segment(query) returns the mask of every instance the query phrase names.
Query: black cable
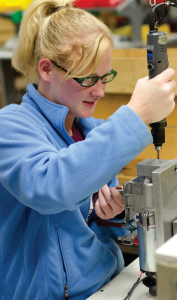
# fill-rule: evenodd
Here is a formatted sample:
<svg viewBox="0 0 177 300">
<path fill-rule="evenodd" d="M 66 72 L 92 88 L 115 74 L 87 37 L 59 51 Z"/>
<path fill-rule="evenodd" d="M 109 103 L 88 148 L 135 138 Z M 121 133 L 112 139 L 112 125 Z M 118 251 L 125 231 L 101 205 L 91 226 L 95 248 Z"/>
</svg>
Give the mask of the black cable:
<svg viewBox="0 0 177 300">
<path fill-rule="evenodd" d="M 156 30 L 155 25 L 158 26 L 160 26 L 162 21 L 169 11 L 169 6 L 177 7 L 177 4 L 175 0 L 175 3 L 171 3 L 171 2 L 168 4 L 164 3 L 166 2 L 162 3 L 161 3 L 152 8 L 152 10 L 150 14 L 149 24 L 150 32 L 152 32 Z M 167 10 L 163 16 L 162 16 L 158 22 L 158 19 L 156 23 L 155 19 L 157 18 L 156 12 L 157 8 L 161 7 L 159 6 L 166 6 Z"/>
<path fill-rule="evenodd" d="M 163 16 L 162 16 L 156 24 L 156 26 L 160 26 L 162 21 L 163 21 L 164 17 L 168 14 L 169 10 L 169 7 L 167 7 L 167 9 Z"/>
<path fill-rule="evenodd" d="M 158 7 L 166 5 L 163 3 L 161 3 L 152 8 L 151 12 L 150 13 L 149 24 L 150 32 L 152 32 L 156 30 L 155 25 L 156 22 L 155 17 L 157 20 L 156 10 Z"/>
<path fill-rule="evenodd" d="M 129 300 L 131 297 L 134 291 L 139 284 L 140 283 L 146 278 L 150 277 L 152 275 L 147 275 L 147 276 L 140 280 L 140 278 L 138 278 L 138 279 L 130 290 L 127 295 L 123 300 Z"/>
</svg>

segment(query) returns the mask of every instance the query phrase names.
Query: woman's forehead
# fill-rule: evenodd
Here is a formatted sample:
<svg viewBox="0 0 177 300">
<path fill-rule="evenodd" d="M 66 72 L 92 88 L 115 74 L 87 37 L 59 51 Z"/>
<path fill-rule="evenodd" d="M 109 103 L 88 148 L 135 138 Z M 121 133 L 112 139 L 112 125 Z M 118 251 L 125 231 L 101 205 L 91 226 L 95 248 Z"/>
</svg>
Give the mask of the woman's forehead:
<svg viewBox="0 0 177 300">
<path fill-rule="evenodd" d="M 91 64 L 88 68 L 87 67 L 84 71 L 85 74 L 89 74 L 85 77 L 92 76 L 96 76 L 101 77 L 107 74 L 111 71 L 112 67 L 111 67 L 112 49 L 113 48 L 109 47 L 102 56 L 98 65 L 96 69 L 92 71 L 91 71 L 93 67 Z"/>
</svg>

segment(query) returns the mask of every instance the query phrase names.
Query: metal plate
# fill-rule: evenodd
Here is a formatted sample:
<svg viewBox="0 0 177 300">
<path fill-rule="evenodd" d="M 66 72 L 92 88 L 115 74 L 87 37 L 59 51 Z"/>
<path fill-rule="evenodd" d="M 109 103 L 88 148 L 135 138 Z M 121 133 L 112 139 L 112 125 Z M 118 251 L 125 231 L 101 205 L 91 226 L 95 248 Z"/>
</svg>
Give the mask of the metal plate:
<svg viewBox="0 0 177 300">
<path fill-rule="evenodd" d="M 177 215 L 177 158 L 172 161 L 168 162 L 168 163 L 152 172 L 153 192 L 154 195 L 155 211 L 156 235 L 157 239 L 157 247 L 161 246 L 161 245 L 171 237 L 173 233 L 172 230 L 172 222 L 176 219 Z"/>
</svg>

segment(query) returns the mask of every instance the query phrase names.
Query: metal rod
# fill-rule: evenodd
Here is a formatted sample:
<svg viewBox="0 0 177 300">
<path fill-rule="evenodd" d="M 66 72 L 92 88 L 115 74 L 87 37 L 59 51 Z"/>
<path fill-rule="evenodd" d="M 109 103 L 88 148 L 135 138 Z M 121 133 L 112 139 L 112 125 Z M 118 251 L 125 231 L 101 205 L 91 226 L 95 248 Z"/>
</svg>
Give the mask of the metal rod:
<svg viewBox="0 0 177 300">
<path fill-rule="evenodd" d="M 159 155 L 160 151 L 158 149 L 157 151 L 157 159 L 159 159 Z"/>
</svg>

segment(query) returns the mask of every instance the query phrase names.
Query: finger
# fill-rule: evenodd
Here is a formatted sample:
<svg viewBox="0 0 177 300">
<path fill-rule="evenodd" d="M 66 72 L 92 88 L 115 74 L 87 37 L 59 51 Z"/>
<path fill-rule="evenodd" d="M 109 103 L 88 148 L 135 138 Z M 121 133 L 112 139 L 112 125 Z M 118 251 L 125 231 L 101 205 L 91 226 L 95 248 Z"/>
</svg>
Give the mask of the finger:
<svg viewBox="0 0 177 300">
<path fill-rule="evenodd" d="M 174 102 L 176 96 L 173 90 L 171 93 L 171 98 Z"/>
<path fill-rule="evenodd" d="M 116 215 L 121 213 L 124 209 L 124 208 L 119 206 L 111 196 L 111 202 L 112 203 L 107 203 L 105 199 L 106 198 L 102 199 L 103 195 L 101 191 L 100 191 L 99 195 L 99 199 L 96 201 L 95 206 L 95 211 L 98 217 L 100 217 L 102 219 L 111 219 L 115 217 Z M 113 206 L 113 208 L 109 205 L 110 204 Z"/>
<path fill-rule="evenodd" d="M 107 201 L 111 196 L 110 190 L 107 184 L 105 185 L 101 188 L 101 191 Z"/>
<path fill-rule="evenodd" d="M 172 92 L 174 90 L 176 86 L 176 82 L 173 80 L 171 80 L 167 83 L 168 85 Z"/>
<path fill-rule="evenodd" d="M 165 83 L 166 83 L 170 81 L 175 75 L 175 70 L 174 70 L 170 68 L 169 68 L 165 70 L 161 73 L 152 79 L 153 81 L 153 79 L 157 79 L 160 81 L 158 82 Z"/>
<path fill-rule="evenodd" d="M 119 207 L 124 207 L 124 201 L 122 196 L 116 188 L 111 188 L 110 191 L 112 197 L 117 204 L 121 206 Z"/>
<path fill-rule="evenodd" d="M 122 190 L 123 190 L 123 186 L 117 185 L 115 188 L 119 190 L 119 189 Z"/>
<path fill-rule="evenodd" d="M 121 213 L 124 209 L 124 202 L 122 197 L 118 191 L 118 190 L 114 188 L 109 189 L 109 188 L 106 184 L 99 192 L 99 206 L 100 204 L 99 211 L 99 215 L 100 213 L 100 209 L 102 212 L 102 219 L 103 217 L 103 212 L 104 214 L 106 219 L 112 218 Z M 115 197 L 112 197 L 111 192 L 112 189 L 114 190 L 113 195 Z M 98 206 L 98 203 L 97 204 Z"/>
<path fill-rule="evenodd" d="M 109 202 L 109 200 L 111 196 L 109 191 L 109 198 L 108 196 L 106 200 L 104 193 L 103 195 L 103 193 L 102 189 L 100 190 L 99 191 L 99 200 L 100 206 L 102 210 L 105 214 L 111 214 L 112 212 L 112 208 L 109 203 L 108 200 Z M 107 189 L 106 190 L 107 192 Z"/>
<path fill-rule="evenodd" d="M 114 207 L 112 209 L 106 201 L 105 207 L 104 205 L 103 207 L 100 199 L 102 198 L 100 196 L 99 198 L 96 202 L 95 207 L 95 211 L 98 217 L 102 218 L 103 219 L 111 219 L 115 217 L 117 215 L 121 213 L 124 209 L 125 208 L 120 207 L 114 200 L 112 197 L 111 205 Z"/>
<path fill-rule="evenodd" d="M 112 198 L 109 203 L 109 204 L 112 208 L 112 212 L 111 217 L 117 216 L 116 215 L 121 213 L 125 208 L 124 209 L 124 204 L 123 206 L 118 203 Z"/>
<path fill-rule="evenodd" d="M 111 194 L 111 198 L 109 198 L 108 203 L 112 208 L 114 216 L 121 213 L 125 208 L 124 206 L 124 202 L 123 198 L 119 192 L 116 188 L 111 188 L 110 190 Z"/>
<path fill-rule="evenodd" d="M 149 80 L 149 76 L 147 76 L 145 77 L 140 79 L 141 82 L 147 82 Z"/>
<path fill-rule="evenodd" d="M 98 198 L 97 201 L 95 203 L 95 211 L 98 217 L 102 219 L 106 219 L 106 213 L 105 215 L 104 210 L 103 212 L 100 206 L 100 202 Z"/>
</svg>

